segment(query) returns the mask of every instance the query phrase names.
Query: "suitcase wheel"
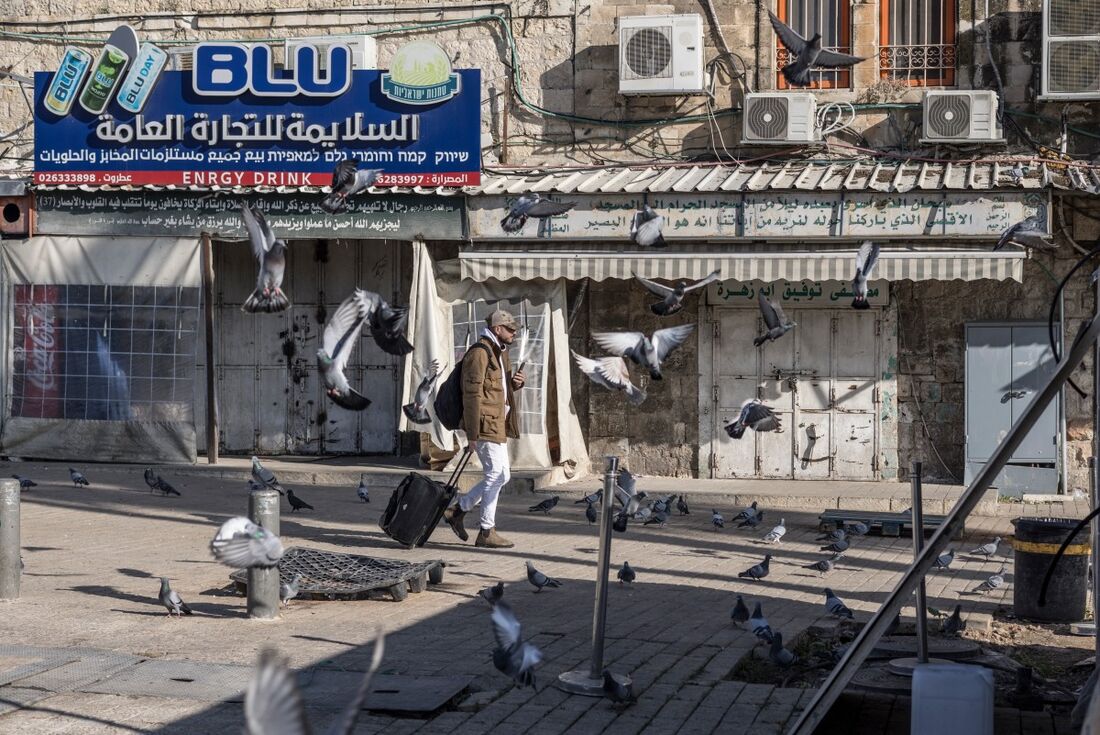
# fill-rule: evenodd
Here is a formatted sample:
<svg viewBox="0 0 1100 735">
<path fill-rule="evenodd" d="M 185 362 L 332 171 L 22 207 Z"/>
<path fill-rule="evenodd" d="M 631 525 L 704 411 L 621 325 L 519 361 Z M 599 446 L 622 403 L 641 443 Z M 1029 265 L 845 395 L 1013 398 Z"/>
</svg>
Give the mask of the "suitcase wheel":
<svg viewBox="0 0 1100 735">
<path fill-rule="evenodd" d="M 431 568 L 428 572 L 428 581 L 432 584 L 441 584 L 443 580 L 443 565 L 438 565 Z"/>
<path fill-rule="evenodd" d="M 390 587 L 388 590 L 395 601 L 402 601 L 406 599 L 409 593 L 409 587 L 408 583 L 403 581 Z"/>
<path fill-rule="evenodd" d="M 420 593 L 426 590 L 428 582 L 428 577 L 426 573 L 409 579 L 409 586 L 412 593 Z"/>
</svg>

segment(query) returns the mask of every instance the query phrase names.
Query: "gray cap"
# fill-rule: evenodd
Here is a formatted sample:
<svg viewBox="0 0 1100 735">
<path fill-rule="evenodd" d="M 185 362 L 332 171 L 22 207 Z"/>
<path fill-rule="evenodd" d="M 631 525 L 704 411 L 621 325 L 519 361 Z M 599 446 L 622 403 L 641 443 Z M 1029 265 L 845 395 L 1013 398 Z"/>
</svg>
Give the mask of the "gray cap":
<svg viewBox="0 0 1100 735">
<path fill-rule="evenodd" d="M 517 329 L 517 324 L 515 319 L 511 313 L 507 311 L 498 308 L 489 314 L 486 318 L 486 322 L 489 328 L 497 326 L 505 326 L 513 329 Z"/>
</svg>

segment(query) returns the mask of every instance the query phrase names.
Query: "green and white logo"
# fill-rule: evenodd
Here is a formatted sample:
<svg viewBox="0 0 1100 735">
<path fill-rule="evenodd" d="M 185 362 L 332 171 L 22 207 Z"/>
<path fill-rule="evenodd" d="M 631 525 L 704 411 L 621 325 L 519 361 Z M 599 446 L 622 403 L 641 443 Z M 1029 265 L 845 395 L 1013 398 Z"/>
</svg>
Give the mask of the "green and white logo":
<svg viewBox="0 0 1100 735">
<path fill-rule="evenodd" d="M 391 100 L 412 105 L 432 105 L 449 99 L 461 92 L 461 80 L 458 74 L 453 73 L 449 57 L 441 47 L 430 41 L 414 41 L 400 48 L 393 57 L 389 71 L 381 75 L 381 89 L 383 94 Z"/>
</svg>

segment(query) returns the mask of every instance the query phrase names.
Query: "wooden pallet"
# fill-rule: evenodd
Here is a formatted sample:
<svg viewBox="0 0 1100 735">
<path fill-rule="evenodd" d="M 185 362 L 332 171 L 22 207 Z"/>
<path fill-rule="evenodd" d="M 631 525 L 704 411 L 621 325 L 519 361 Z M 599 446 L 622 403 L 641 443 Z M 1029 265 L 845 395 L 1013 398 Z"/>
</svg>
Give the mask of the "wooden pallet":
<svg viewBox="0 0 1100 735">
<path fill-rule="evenodd" d="M 859 522 L 866 524 L 872 533 L 877 533 L 883 536 L 898 537 L 906 530 L 910 536 L 913 530 L 912 519 L 908 513 L 900 513 L 873 511 L 845 510 L 828 510 L 819 515 L 819 527 L 822 532 L 828 532 L 852 523 Z M 946 516 L 923 514 L 924 535 L 927 536 L 934 532 L 943 522 Z"/>
</svg>

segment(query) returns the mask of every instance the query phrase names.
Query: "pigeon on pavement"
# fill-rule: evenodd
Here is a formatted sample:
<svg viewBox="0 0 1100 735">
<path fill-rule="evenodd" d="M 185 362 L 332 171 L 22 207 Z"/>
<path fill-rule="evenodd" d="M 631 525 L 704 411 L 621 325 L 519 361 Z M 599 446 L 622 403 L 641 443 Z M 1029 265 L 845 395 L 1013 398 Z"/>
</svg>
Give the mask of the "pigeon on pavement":
<svg viewBox="0 0 1100 735">
<path fill-rule="evenodd" d="M 632 682 L 626 683 L 607 669 L 603 669 L 603 688 L 604 696 L 612 702 L 614 707 L 625 708 L 636 702 L 636 696 L 633 690 Z"/>
<path fill-rule="evenodd" d="M 331 192 L 324 197 L 320 205 L 322 209 L 330 214 L 336 214 L 345 208 L 347 199 L 367 189 L 373 185 L 382 171 L 381 169 L 359 169 L 355 161 L 346 160 L 338 163 L 333 172 L 331 188 Z"/>
<path fill-rule="evenodd" d="M 280 538 L 242 515 L 228 519 L 222 524 L 210 544 L 210 551 L 217 561 L 236 569 L 259 567 L 265 568 L 275 566 L 283 555 L 284 551 Z"/>
<path fill-rule="evenodd" d="M 291 489 L 287 489 L 286 494 L 288 501 L 292 508 L 292 512 L 296 512 L 301 509 L 315 510 L 313 506 L 299 498 Z"/>
<path fill-rule="evenodd" d="M 507 214 L 501 221 L 501 229 L 507 233 L 515 233 L 520 231 L 524 226 L 529 218 L 543 219 L 563 214 L 574 208 L 575 203 L 562 203 L 544 199 L 537 193 L 522 194 L 511 206 Z"/>
<path fill-rule="evenodd" d="M 770 660 L 781 668 L 788 668 L 796 662 L 797 658 L 794 654 L 783 646 L 782 634 L 779 632 L 774 632 L 769 653 Z"/>
<path fill-rule="evenodd" d="M 776 526 L 763 537 L 763 543 L 779 543 L 786 533 L 785 518 L 781 518 L 780 524 Z"/>
<path fill-rule="evenodd" d="M 999 571 L 981 582 L 973 591 L 982 593 L 1003 587 L 1005 583 L 1004 576 L 1006 565 L 1002 563 Z"/>
<path fill-rule="evenodd" d="M 735 522 L 745 520 L 756 515 L 758 511 L 758 505 L 757 501 L 753 501 L 750 506 L 741 510 L 732 520 Z"/>
<path fill-rule="evenodd" d="M 650 306 L 652 312 L 659 316 L 669 316 L 677 313 L 683 309 L 683 301 L 687 293 L 703 288 L 720 279 L 720 271 L 714 271 L 703 279 L 693 282 L 681 280 L 671 287 L 660 284 L 634 274 L 635 279 L 652 293 L 662 298 L 662 301 L 654 303 Z"/>
<path fill-rule="evenodd" d="M 545 587 L 560 587 L 561 583 L 557 580 L 549 577 L 536 569 L 530 561 L 526 562 L 527 577 L 529 582 L 536 587 L 536 593 L 540 592 Z"/>
<path fill-rule="evenodd" d="M 351 354 L 355 348 L 364 323 L 370 315 L 371 306 L 364 291 L 357 288 L 353 295 L 344 300 L 329 319 L 324 328 L 321 347 L 317 352 L 317 365 L 323 381 L 326 393 L 338 406 L 351 411 L 363 411 L 370 405 L 371 401 L 351 387 L 345 372 Z"/>
<path fill-rule="evenodd" d="M 837 528 L 821 536 L 817 537 L 816 541 L 826 541 L 831 543 L 840 540 L 847 539 L 847 532 L 842 528 Z"/>
<path fill-rule="evenodd" d="M 662 233 L 665 218 L 653 210 L 648 203 L 648 194 L 643 194 L 643 203 L 641 209 L 635 212 L 631 222 L 630 238 L 638 245 L 644 247 L 653 247 L 662 248 L 667 246 Z"/>
<path fill-rule="evenodd" d="M 288 582 L 280 582 L 279 597 L 281 603 L 284 607 L 288 606 L 291 599 L 295 598 L 298 594 L 301 574 L 297 574 Z"/>
<path fill-rule="evenodd" d="M 22 477 L 17 474 L 13 474 L 12 478 L 18 481 L 22 490 L 25 490 L 37 486 L 37 483 L 32 480 L 28 478 Z"/>
<path fill-rule="evenodd" d="M 770 21 L 781 44 L 792 55 L 797 57 L 793 62 L 782 68 L 781 72 L 792 87 L 808 87 L 811 83 L 811 70 L 816 67 L 836 68 L 849 67 L 861 62 L 865 58 L 822 49 L 822 35 L 816 31 L 810 39 L 804 38 L 780 20 L 773 12 L 769 11 Z"/>
<path fill-rule="evenodd" d="M 69 467 L 69 471 L 71 480 L 76 487 L 85 486 L 89 486 L 90 484 L 86 477 L 81 472 Z"/>
<path fill-rule="evenodd" d="M 643 525 L 658 524 L 662 528 L 666 526 L 670 516 L 669 512 L 666 510 L 661 510 L 659 511 L 653 511 L 651 517 L 645 518 Z"/>
<path fill-rule="evenodd" d="M 734 625 L 741 628 L 749 619 L 750 613 L 744 602 L 742 595 L 738 594 L 736 597 L 736 601 L 731 613 L 731 619 Z"/>
<path fill-rule="evenodd" d="M 586 518 L 590 524 L 595 523 L 598 517 L 596 509 L 594 503 L 589 502 L 586 507 L 585 512 Z"/>
<path fill-rule="evenodd" d="M 181 493 L 165 480 L 158 474 L 154 473 L 152 469 L 147 468 L 144 473 L 144 478 L 147 485 L 153 490 L 159 490 L 164 496 L 172 495 L 181 496 Z"/>
<path fill-rule="evenodd" d="M 624 561 L 623 565 L 618 572 L 617 577 L 620 583 L 624 583 L 629 584 L 634 582 L 636 578 L 636 573 L 634 569 L 630 567 L 628 562 Z"/>
<path fill-rule="evenodd" d="M 786 316 L 781 306 L 768 300 L 761 289 L 758 300 L 759 306 L 766 328 L 765 333 L 755 338 L 753 342 L 754 347 L 758 347 L 766 341 L 775 341 L 797 325 Z"/>
<path fill-rule="evenodd" d="M 592 504 L 601 502 L 603 490 L 601 489 L 584 497 L 579 500 L 574 501 L 574 504 L 583 504 L 581 503 Z"/>
<path fill-rule="evenodd" d="M 933 568 L 947 570 L 954 560 L 955 553 L 953 549 L 949 549 L 946 553 L 939 555 L 933 564 Z"/>
<path fill-rule="evenodd" d="M 750 629 L 757 638 L 766 643 L 771 643 L 774 634 L 762 612 L 762 606 L 758 600 L 748 621 Z"/>
<path fill-rule="evenodd" d="M 750 516 L 738 523 L 738 528 L 743 528 L 747 527 L 752 528 L 757 528 L 764 519 L 765 515 L 764 511 L 760 511 L 754 515 Z"/>
<path fill-rule="evenodd" d="M 510 606 L 501 599 L 491 608 L 491 618 L 497 645 L 493 652 L 493 663 L 498 670 L 514 679 L 520 687 L 534 686 L 534 668 L 542 659 L 542 654 L 534 645 L 522 641 L 522 633 L 520 624 Z"/>
<path fill-rule="evenodd" d="M 401 408 L 410 422 L 418 424 L 431 424 L 431 418 L 427 410 L 434 384 L 440 373 L 439 361 L 433 360 L 424 376 L 419 384 L 412 401 Z"/>
<path fill-rule="evenodd" d="M 360 483 L 357 489 L 357 495 L 363 502 L 368 503 L 370 502 L 368 486 L 365 481 L 365 473 L 361 473 Z"/>
<path fill-rule="evenodd" d="M 310 731 L 297 681 L 297 676 L 288 670 L 285 661 L 275 651 L 268 649 L 261 654 L 258 667 L 246 691 L 244 705 L 247 735 L 307 735 Z M 385 636 L 380 627 L 374 639 L 372 661 L 350 702 L 341 711 L 338 718 L 327 730 L 328 735 L 351 735 L 371 688 L 372 679 L 383 658 Z"/>
<path fill-rule="evenodd" d="M 853 619 L 853 613 L 843 602 L 840 598 L 835 595 L 832 589 L 826 587 L 824 591 L 826 598 L 825 605 L 828 612 L 835 617 Z"/>
<path fill-rule="evenodd" d="M 192 611 L 180 597 L 178 593 L 171 589 L 168 578 L 160 577 L 160 588 L 158 598 L 168 611 L 170 617 L 174 612 L 177 616 L 188 615 L 192 615 Z"/>
<path fill-rule="evenodd" d="M 838 554 L 846 552 L 850 547 L 851 543 L 849 538 L 843 538 L 825 546 L 820 547 L 820 551 L 829 551 Z"/>
<path fill-rule="evenodd" d="M 652 379 L 662 380 L 661 364 L 673 350 L 683 344 L 694 330 L 695 324 L 684 324 L 679 326 L 657 329 L 650 338 L 639 332 L 598 332 L 592 334 L 593 340 L 601 347 L 615 355 L 626 358 L 648 370 Z"/>
<path fill-rule="evenodd" d="M 970 554 L 976 556 L 989 557 L 996 556 L 1001 538 L 998 536 L 991 542 L 982 545 L 971 551 Z"/>
<path fill-rule="evenodd" d="M 255 483 L 261 486 L 276 490 L 281 495 L 285 494 L 283 489 L 273 473 L 262 465 L 257 457 L 253 455 L 252 462 L 251 476 Z"/>
<path fill-rule="evenodd" d="M 478 594 L 492 606 L 493 606 L 502 600 L 504 589 L 504 584 L 502 581 L 498 581 L 495 585 L 480 590 Z"/>
<path fill-rule="evenodd" d="M 737 419 L 724 427 L 727 434 L 734 439 L 742 439 L 747 427 L 759 432 L 781 432 L 781 419 L 773 410 L 757 400 L 751 400 L 744 404 Z"/>
<path fill-rule="evenodd" d="M 668 512 L 671 509 L 672 503 L 676 496 L 674 495 L 670 495 L 656 500 L 652 505 L 652 509 L 654 513 Z"/>
<path fill-rule="evenodd" d="M 857 521 L 845 524 L 844 528 L 845 534 L 852 535 L 863 536 L 869 534 L 869 529 L 868 525 L 862 522 Z"/>
<path fill-rule="evenodd" d="M 957 604 L 952 614 L 943 621 L 942 626 L 942 632 L 949 635 L 953 635 L 958 633 L 962 630 L 966 628 L 966 623 L 961 616 L 961 604 Z"/>
<path fill-rule="evenodd" d="M 833 570 L 836 562 L 841 558 L 841 554 L 835 554 L 829 559 L 820 560 L 805 566 L 802 568 L 818 571 L 823 576 Z"/>
<path fill-rule="evenodd" d="M 879 256 L 880 246 L 870 241 L 864 241 L 861 245 L 856 258 L 856 273 L 851 285 L 854 295 L 852 307 L 859 310 L 869 309 L 870 305 L 867 299 L 868 293 L 868 280 Z"/>
<path fill-rule="evenodd" d="M 712 510 L 712 517 L 711 521 L 713 526 L 716 531 L 721 528 L 724 528 L 724 520 L 721 514 L 719 514 L 717 510 Z"/>
<path fill-rule="evenodd" d="M 639 405 L 646 399 L 646 393 L 638 387 L 632 383 L 627 364 L 622 357 L 612 356 L 596 358 L 589 358 L 571 351 L 578 368 L 594 383 L 611 390 L 624 392 L 631 404 Z"/>
<path fill-rule="evenodd" d="M 1037 215 L 1032 215 L 1014 224 L 1003 233 L 993 249 L 995 251 L 1002 250 L 1007 244 L 1015 244 L 1028 249 L 1050 252 L 1058 250 L 1057 244 L 1049 240 L 1042 221 Z"/>
<path fill-rule="evenodd" d="M 256 287 L 243 304 L 242 310 L 249 313 L 276 313 L 284 311 L 289 308 L 291 304 L 281 288 L 285 273 L 287 244 L 281 239 L 277 239 L 262 212 L 245 204 L 241 204 L 241 215 L 252 251 L 259 265 Z"/>
<path fill-rule="evenodd" d="M 558 504 L 559 500 L 559 496 L 552 496 L 552 497 L 542 501 L 537 504 L 533 505 L 528 508 L 528 512 L 534 512 L 541 511 L 546 514 Z"/>
<path fill-rule="evenodd" d="M 686 500 L 686 496 L 682 495 L 678 496 L 676 505 L 679 515 L 684 515 L 691 514 Z"/>
<path fill-rule="evenodd" d="M 759 580 L 767 577 L 770 571 L 770 561 L 773 555 L 767 554 L 762 562 L 753 566 L 746 570 L 739 573 L 737 577 Z"/>
</svg>

